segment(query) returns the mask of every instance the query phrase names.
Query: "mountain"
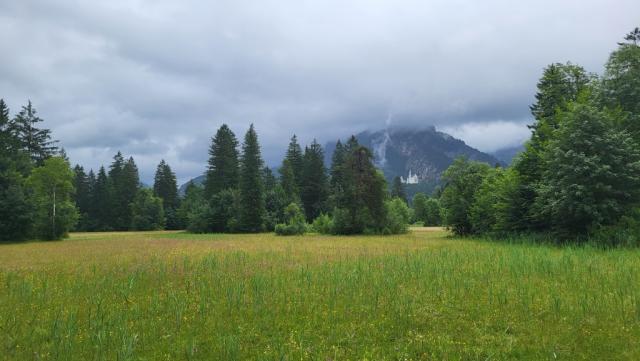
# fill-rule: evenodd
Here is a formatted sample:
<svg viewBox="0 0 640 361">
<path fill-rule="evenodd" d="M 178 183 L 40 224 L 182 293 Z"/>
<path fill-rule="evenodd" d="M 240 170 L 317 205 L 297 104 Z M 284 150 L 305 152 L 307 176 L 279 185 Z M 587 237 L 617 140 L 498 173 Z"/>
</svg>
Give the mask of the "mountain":
<svg viewBox="0 0 640 361">
<path fill-rule="evenodd" d="M 426 183 L 434 185 L 438 183 L 441 175 L 452 163 L 455 158 L 461 155 L 467 156 L 471 160 L 483 162 L 493 165 L 498 164 L 506 164 L 493 156 L 482 152 L 447 134 L 436 130 L 434 126 L 420 129 L 391 128 L 373 132 L 368 131 L 355 135 L 359 143 L 371 149 L 373 153 L 376 165 L 383 170 L 386 178 L 390 180 L 397 176 L 401 176 L 405 179 L 409 178 L 409 172 L 419 184 Z M 329 142 L 325 148 L 325 159 L 327 166 L 331 164 L 331 159 L 335 146 L 335 142 Z"/>
<path fill-rule="evenodd" d="M 504 163 L 510 165 L 515 157 L 525 149 L 524 143 L 520 145 L 501 149 L 500 149 L 492 153 L 491 154 L 498 159 Z"/>
<path fill-rule="evenodd" d="M 186 192 L 186 189 L 189 183 L 192 182 L 196 185 L 201 186 L 199 185 L 203 185 L 206 178 L 206 175 L 202 175 L 198 176 L 183 184 L 179 187 L 178 193 L 180 196 L 184 196 Z"/>
<path fill-rule="evenodd" d="M 439 183 L 441 174 L 450 166 L 455 158 L 461 155 L 467 156 L 471 160 L 484 162 L 493 165 L 498 164 L 505 165 L 510 162 L 500 160 L 495 156 L 484 153 L 445 133 L 438 131 L 432 126 L 420 129 L 392 128 L 373 132 L 369 131 L 363 132 L 356 135 L 358 142 L 372 150 L 376 165 L 383 170 L 386 178 L 390 181 L 396 176 L 402 176 L 405 180 L 411 178 L 409 184 L 406 185 L 407 192 L 410 197 L 417 192 L 431 193 Z M 331 163 L 331 158 L 335 149 L 335 142 L 330 142 L 325 145 L 325 164 L 328 168 Z M 196 184 L 203 184 L 206 176 L 202 175 L 191 180 Z M 179 194 L 184 195 L 188 182 L 180 187 Z M 278 176 L 278 171 L 274 169 L 274 175 Z"/>
</svg>

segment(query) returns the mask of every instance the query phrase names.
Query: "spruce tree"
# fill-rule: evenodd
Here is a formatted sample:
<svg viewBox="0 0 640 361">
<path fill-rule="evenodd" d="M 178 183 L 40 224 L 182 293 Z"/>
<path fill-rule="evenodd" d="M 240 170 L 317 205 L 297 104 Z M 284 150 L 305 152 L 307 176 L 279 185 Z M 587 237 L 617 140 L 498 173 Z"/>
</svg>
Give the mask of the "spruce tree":
<svg viewBox="0 0 640 361">
<path fill-rule="evenodd" d="M 238 142 L 235 135 L 227 125 L 223 124 L 218 130 L 212 139 L 212 143 L 209 150 L 209 157 L 207 175 L 204 190 L 205 196 L 208 200 L 214 195 L 219 192 L 226 189 L 236 189 L 238 185 L 239 164 L 238 159 Z"/>
<path fill-rule="evenodd" d="M 79 212 L 79 218 L 75 230 L 84 231 L 90 230 L 90 225 L 89 227 L 90 219 L 91 196 L 90 181 L 84 170 L 83 166 L 77 165 L 73 168 L 74 174 L 74 183 L 75 192 L 73 195 L 73 199 Z"/>
<path fill-rule="evenodd" d="M 57 152 L 56 141 L 51 140 L 51 131 L 48 129 L 41 129 L 36 127 L 37 123 L 44 121 L 37 116 L 37 112 L 29 100 L 27 106 L 23 106 L 22 109 L 15 118 L 12 124 L 13 131 L 20 143 L 21 148 L 25 150 L 35 164 L 39 166 L 43 164 L 44 160 L 52 156 Z"/>
<path fill-rule="evenodd" d="M 392 198 L 399 198 L 405 202 L 406 204 L 407 200 L 407 197 L 404 184 L 402 182 L 400 177 L 398 176 L 394 176 L 392 186 L 390 194 Z"/>
<path fill-rule="evenodd" d="M 140 187 L 139 173 L 133 157 L 130 157 L 125 163 L 123 167 L 121 187 L 120 191 L 122 199 L 121 207 L 122 211 L 122 222 L 119 226 L 119 229 L 125 230 L 130 229 L 132 222 L 132 210 L 131 206 L 137 194 Z"/>
<path fill-rule="evenodd" d="M 92 216 L 94 230 L 105 231 L 114 230 L 112 219 L 114 202 L 112 200 L 113 188 L 106 171 L 102 165 L 98 172 L 92 194 Z"/>
<path fill-rule="evenodd" d="M 324 164 L 324 153 L 320 144 L 314 139 L 309 147 L 305 147 L 304 160 L 304 165 L 302 177 L 302 187 L 300 191 L 304 214 L 308 222 L 312 222 L 316 218 L 323 212 L 327 211 L 328 205 L 328 180 L 326 170 Z"/>
<path fill-rule="evenodd" d="M 287 150 L 285 158 L 289 163 L 291 167 L 293 174 L 298 190 L 302 189 L 302 182 L 304 167 L 304 162 L 303 155 L 301 147 L 298 143 L 296 134 L 294 134 L 291 139 Z"/>
<path fill-rule="evenodd" d="M 300 203 L 300 193 L 291 162 L 285 158 L 280 169 L 279 168 L 280 176 L 280 184 L 283 190 L 286 197 L 286 204 L 293 203 Z"/>
<path fill-rule="evenodd" d="M 179 205 L 178 191 L 176 177 L 167 163 L 162 159 L 156 170 L 153 189 L 154 195 L 162 199 L 163 203 L 164 214 L 166 218 L 166 229 L 174 230 L 175 229 L 180 229 L 182 225 L 177 216 L 177 212 Z"/>
<path fill-rule="evenodd" d="M 239 205 L 239 209 L 238 230 L 245 232 L 259 232 L 263 230 L 264 217 L 265 213 L 265 204 L 262 174 L 263 162 L 261 156 L 260 148 L 257 135 L 252 124 L 246 134 L 242 148 L 242 154 L 240 170 Z"/>
</svg>

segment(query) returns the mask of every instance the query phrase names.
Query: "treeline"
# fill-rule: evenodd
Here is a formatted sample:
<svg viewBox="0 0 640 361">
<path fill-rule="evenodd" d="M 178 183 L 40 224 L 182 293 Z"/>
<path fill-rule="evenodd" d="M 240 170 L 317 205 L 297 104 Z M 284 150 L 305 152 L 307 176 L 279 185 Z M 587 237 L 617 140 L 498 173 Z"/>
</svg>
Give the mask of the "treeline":
<svg viewBox="0 0 640 361">
<path fill-rule="evenodd" d="M 72 198 L 73 190 L 73 175 L 63 150 L 57 148 L 56 141 L 52 140 L 50 130 L 38 128 L 42 120 L 30 101 L 14 117 L 10 117 L 10 111 L 4 100 L 0 98 L 0 241 L 19 241 L 33 238 L 48 239 L 58 239 L 65 235 L 74 224 L 77 218 L 77 212 Z"/>
<path fill-rule="evenodd" d="M 602 76 L 587 73 L 582 67 L 569 63 L 548 65 L 537 85 L 536 101 L 530 108 L 536 122 L 531 127 L 532 135 L 525 148 L 509 169 L 493 168 L 485 164 L 459 159 L 443 174 L 444 185 L 440 198 L 445 222 L 455 233 L 463 235 L 472 234 L 509 235 L 520 233 L 550 235 L 557 240 L 588 240 L 611 244 L 638 244 L 640 235 L 640 101 L 640 30 L 636 27 L 609 57 Z"/>
<path fill-rule="evenodd" d="M 322 233 L 348 234 L 371 233 L 398 233 L 406 231 L 410 213 L 406 202 L 390 197 L 383 174 L 373 164 L 373 156 L 367 148 L 359 144 L 353 135 L 345 144 L 337 143 L 330 169 L 325 168 L 323 148 L 315 140 L 302 150 L 295 135 L 291 139 L 277 177 L 263 163 L 257 136 L 253 124 L 246 133 L 240 151 L 238 139 L 227 125 L 222 125 L 213 137 L 209 152 L 208 170 L 203 188 L 189 183 L 178 213 L 183 216 L 188 230 L 194 232 L 251 232 L 274 231 L 281 235 L 301 234 L 309 230 Z"/>
<path fill-rule="evenodd" d="M 183 223 L 177 212 L 179 203 L 176 178 L 169 165 L 163 160 L 159 163 L 155 175 L 153 189 L 147 189 L 140 183 L 138 169 L 132 156 L 126 160 L 119 151 L 114 157 L 108 171 L 102 166 L 96 175 L 92 169 L 87 174 L 82 166 L 76 165 L 73 170 L 75 191 L 74 198 L 79 214 L 79 218 L 75 230 L 80 231 L 108 231 L 182 229 Z"/>
</svg>

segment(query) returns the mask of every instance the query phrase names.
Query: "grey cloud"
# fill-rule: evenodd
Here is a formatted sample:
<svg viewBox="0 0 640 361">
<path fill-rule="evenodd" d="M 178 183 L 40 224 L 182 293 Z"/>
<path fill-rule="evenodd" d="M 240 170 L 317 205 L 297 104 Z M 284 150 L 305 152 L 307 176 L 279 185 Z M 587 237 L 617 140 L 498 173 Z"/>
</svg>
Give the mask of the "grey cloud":
<svg viewBox="0 0 640 361">
<path fill-rule="evenodd" d="M 281 158 L 290 134 L 296 133 L 304 143 L 316 138 L 323 143 L 361 130 L 381 128 L 387 124 L 410 126 L 433 124 L 486 151 L 521 141 L 530 117 L 528 107 L 532 101 L 536 82 L 544 66 L 551 62 L 571 60 L 597 73 L 618 40 L 637 23 L 638 1 L 539 1 L 515 2 L 503 0 L 476 1 L 275 1 L 115 1 L 103 2 L 25 0 L 0 2 L 0 46 L 6 54 L 0 67 L 0 92 L 15 112 L 30 97 L 74 161 L 94 168 L 108 162 L 117 149 L 136 158 L 145 181 L 150 182 L 156 163 L 165 157 L 183 181 L 204 171 L 208 144 L 217 127 L 227 122 L 241 139 L 249 124 L 256 123 L 266 161 L 274 165 Z"/>
</svg>

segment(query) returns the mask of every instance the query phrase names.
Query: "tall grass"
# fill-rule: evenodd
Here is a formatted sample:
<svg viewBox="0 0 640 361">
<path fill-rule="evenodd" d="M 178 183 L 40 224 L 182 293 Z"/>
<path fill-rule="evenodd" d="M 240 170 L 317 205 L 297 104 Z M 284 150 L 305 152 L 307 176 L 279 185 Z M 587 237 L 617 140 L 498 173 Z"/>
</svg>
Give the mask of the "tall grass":
<svg viewBox="0 0 640 361">
<path fill-rule="evenodd" d="M 0 267 L 0 358 L 10 360 L 54 359 L 59 360 L 402 360 L 443 359 L 463 360 L 512 359 L 579 359 L 640 360 L 640 252 L 633 250 L 597 250 L 591 248 L 501 244 L 464 240 L 446 239 L 443 232 L 420 232 L 398 238 L 372 237 L 301 237 L 283 242 L 272 236 L 229 236 L 206 241 L 206 237 L 180 234 L 109 235 L 120 246 L 114 254 L 49 263 L 37 261 L 11 264 L 8 259 L 21 259 L 21 252 L 31 254 L 38 244 L 0 246 L 0 254 L 7 250 L 5 266 Z M 146 258 L 126 257 L 122 247 L 138 247 L 137 241 L 166 250 L 168 241 L 182 251 L 151 253 Z M 61 247 L 83 246 L 95 241 L 80 238 L 56 244 Z M 234 245 L 230 248 L 206 248 L 210 242 Z"/>
</svg>

